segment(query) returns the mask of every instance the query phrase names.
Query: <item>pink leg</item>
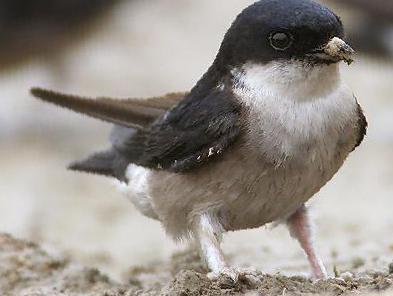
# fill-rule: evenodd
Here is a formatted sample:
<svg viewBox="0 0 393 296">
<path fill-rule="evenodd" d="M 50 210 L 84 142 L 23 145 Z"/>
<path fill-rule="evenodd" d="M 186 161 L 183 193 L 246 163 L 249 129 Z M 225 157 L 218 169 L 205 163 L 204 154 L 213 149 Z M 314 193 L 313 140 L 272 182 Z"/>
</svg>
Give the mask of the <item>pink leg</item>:
<svg viewBox="0 0 393 296">
<path fill-rule="evenodd" d="M 312 226 L 309 217 L 307 208 L 304 205 L 296 211 L 288 220 L 288 226 L 291 234 L 294 238 L 298 240 L 302 248 L 306 254 L 310 263 L 312 270 L 312 274 L 314 278 L 319 279 L 327 279 L 327 274 L 326 270 L 313 245 L 312 234 Z"/>
</svg>

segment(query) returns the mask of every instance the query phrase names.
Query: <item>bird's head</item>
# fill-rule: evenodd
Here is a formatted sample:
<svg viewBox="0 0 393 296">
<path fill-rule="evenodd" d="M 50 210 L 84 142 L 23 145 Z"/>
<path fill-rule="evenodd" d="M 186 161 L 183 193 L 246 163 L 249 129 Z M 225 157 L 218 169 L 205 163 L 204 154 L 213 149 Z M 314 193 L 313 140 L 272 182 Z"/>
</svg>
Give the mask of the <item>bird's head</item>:
<svg viewBox="0 0 393 296">
<path fill-rule="evenodd" d="M 226 34 L 216 61 L 227 67 L 237 67 L 249 63 L 255 63 L 266 64 L 273 61 L 300 61 L 306 64 L 333 64 L 343 60 L 349 64 L 353 61 L 354 50 L 348 44 L 343 41 L 344 33 L 342 22 L 333 12 L 326 7 L 309 0 L 261 0 L 245 9 L 236 19 Z"/>
</svg>

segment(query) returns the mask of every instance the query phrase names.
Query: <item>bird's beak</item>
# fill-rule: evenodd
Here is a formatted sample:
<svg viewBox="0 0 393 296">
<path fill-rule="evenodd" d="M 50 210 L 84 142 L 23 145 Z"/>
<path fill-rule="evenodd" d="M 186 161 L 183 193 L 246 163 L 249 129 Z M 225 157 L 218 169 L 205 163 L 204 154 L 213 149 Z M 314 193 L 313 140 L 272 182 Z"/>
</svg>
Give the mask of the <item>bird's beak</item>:
<svg viewBox="0 0 393 296">
<path fill-rule="evenodd" d="M 322 48 L 316 51 L 315 54 L 318 58 L 324 59 L 333 62 L 345 61 L 349 66 L 354 60 L 353 57 L 355 53 L 355 51 L 345 42 L 341 39 L 337 37 L 334 37 Z"/>
</svg>

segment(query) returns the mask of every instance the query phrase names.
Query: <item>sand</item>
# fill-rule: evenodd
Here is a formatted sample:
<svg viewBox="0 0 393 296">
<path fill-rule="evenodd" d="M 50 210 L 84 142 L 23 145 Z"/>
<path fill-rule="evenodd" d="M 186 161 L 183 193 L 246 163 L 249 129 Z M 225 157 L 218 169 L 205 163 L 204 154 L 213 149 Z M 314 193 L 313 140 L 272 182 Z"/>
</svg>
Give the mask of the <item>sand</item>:
<svg viewBox="0 0 393 296">
<path fill-rule="evenodd" d="M 313 282 L 305 277 L 298 276 L 292 277 L 286 277 L 279 274 L 271 275 L 259 273 L 258 281 L 253 283 L 242 281 L 235 283 L 224 277 L 213 282 L 206 277 L 206 272 L 195 252 L 191 250 L 174 255 L 169 262 L 148 266 L 132 268 L 125 276 L 126 281 L 120 285 L 96 269 L 85 268 L 59 256 L 51 256 L 37 245 L 23 240 L 18 240 L 7 234 L 0 234 L 0 291 L 2 296 L 11 295 L 38 296 L 83 295 L 99 296 L 164 295 L 194 296 L 207 295 L 215 296 L 226 295 L 259 295 L 264 296 L 283 295 L 330 295 L 334 296 L 343 295 L 369 295 L 373 292 L 393 293 L 393 274 L 393 263 L 383 272 L 344 273 L 328 280 Z"/>
</svg>

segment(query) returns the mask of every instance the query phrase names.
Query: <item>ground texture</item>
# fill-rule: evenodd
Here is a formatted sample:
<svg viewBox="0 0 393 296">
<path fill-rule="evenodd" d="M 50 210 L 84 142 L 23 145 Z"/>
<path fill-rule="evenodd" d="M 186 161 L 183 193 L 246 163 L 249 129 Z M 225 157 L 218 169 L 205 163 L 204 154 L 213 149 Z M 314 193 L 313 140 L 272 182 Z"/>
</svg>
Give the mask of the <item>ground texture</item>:
<svg viewBox="0 0 393 296">
<path fill-rule="evenodd" d="M 287 277 L 279 275 L 260 274 L 258 283 L 253 284 L 242 282 L 234 284 L 223 277 L 214 283 L 206 277 L 204 268 L 199 262 L 199 258 L 194 252 L 190 251 L 174 255 L 169 263 L 130 269 L 128 273 L 128 282 L 120 284 L 113 281 L 96 269 L 84 268 L 65 259 L 49 255 L 37 245 L 29 242 L 15 239 L 9 235 L 3 234 L 0 237 L 0 287 L 1 295 L 23 295 L 30 296 L 49 295 L 53 296 L 60 295 L 129 296 L 134 295 L 179 295 L 183 296 L 212 295 L 259 295 L 263 296 L 284 295 L 364 295 L 375 292 L 384 292 L 390 296 L 389 290 L 393 284 L 393 264 L 383 272 L 366 272 L 358 274 L 346 273 L 340 275 L 336 278 L 323 281 L 313 282 L 303 277 Z"/>
</svg>

